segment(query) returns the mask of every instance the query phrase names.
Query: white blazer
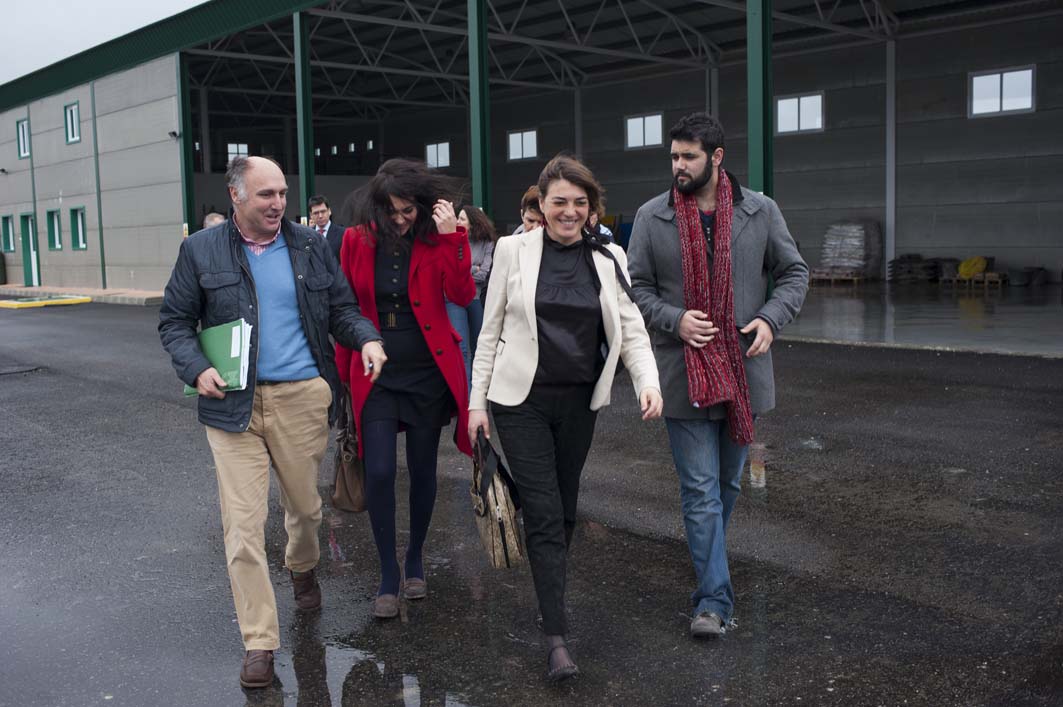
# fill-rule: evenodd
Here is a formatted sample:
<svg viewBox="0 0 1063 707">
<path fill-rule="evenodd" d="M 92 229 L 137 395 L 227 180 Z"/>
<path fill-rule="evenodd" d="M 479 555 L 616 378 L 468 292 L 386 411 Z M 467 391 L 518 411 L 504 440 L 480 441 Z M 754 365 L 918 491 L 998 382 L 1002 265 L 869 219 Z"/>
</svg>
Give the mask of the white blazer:
<svg viewBox="0 0 1063 707">
<path fill-rule="evenodd" d="M 539 353 L 535 299 L 544 240 L 543 229 L 539 228 L 529 232 L 501 238 L 497 241 L 486 299 L 484 317 L 473 364 L 469 410 L 487 410 L 487 400 L 512 407 L 521 403 L 527 398 L 537 370 Z M 650 341 L 641 313 L 619 284 L 613 262 L 600 252 L 593 252 L 593 259 L 601 284 L 599 296 L 608 351 L 605 365 L 594 387 L 590 408 L 595 411 L 608 404 L 618 359 L 622 359 L 631 376 L 636 395 L 649 388 L 660 390 L 658 372 Z M 623 272 L 627 273 L 626 255 L 618 245 L 611 244 L 607 246 L 617 259 Z"/>
</svg>

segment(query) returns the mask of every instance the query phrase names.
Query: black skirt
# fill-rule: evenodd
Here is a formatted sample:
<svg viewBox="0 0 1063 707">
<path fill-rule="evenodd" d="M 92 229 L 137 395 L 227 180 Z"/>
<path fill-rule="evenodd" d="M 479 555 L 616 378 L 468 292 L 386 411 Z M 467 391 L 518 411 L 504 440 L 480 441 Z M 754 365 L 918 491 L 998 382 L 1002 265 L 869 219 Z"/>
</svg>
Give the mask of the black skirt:
<svg viewBox="0 0 1063 707">
<path fill-rule="evenodd" d="M 362 423 L 384 420 L 395 420 L 405 427 L 434 428 L 448 426 L 457 409 L 457 405 L 446 381 L 427 345 L 412 313 L 402 313 L 393 319 L 394 327 L 383 326 L 387 316 L 382 311 L 381 330 L 388 359 L 380 376 L 371 389 L 362 412 Z"/>
</svg>

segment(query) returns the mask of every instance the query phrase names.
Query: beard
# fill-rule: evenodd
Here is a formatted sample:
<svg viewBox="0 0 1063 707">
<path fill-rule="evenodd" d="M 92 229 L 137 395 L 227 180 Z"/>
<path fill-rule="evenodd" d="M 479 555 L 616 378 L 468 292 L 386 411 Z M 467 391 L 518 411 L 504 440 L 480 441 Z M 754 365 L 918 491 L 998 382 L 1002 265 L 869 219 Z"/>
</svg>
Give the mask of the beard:
<svg viewBox="0 0 1063 707">
<path fill-rule="evenodd" d="M 712 175 L 711 163 L 707 163 L 705 168 L 701 174 L 694 177 L 685 183 L 680 183 L 678 174 L 674 179 L 675 186 L 680 193 L 687 195 L 694 194 L 711 181 Z"/>
</svg>

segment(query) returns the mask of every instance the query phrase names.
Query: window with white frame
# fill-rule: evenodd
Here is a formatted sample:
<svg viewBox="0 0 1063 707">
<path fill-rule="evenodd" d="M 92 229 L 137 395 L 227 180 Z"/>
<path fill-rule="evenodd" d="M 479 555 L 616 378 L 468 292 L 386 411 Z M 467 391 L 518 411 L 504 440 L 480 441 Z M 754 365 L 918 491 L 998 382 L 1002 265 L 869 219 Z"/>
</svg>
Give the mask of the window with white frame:
<svg viewBox="0 0 1063 707">
<path fill-rule="evenodd" d="M 663 140 L 662 127 L 662 114 L 657 113 L 648 115 L 636 116 L 626 118 L 625 145 L 628 149 L 662 145 Z"/>
<path fill-rule="evenodd" d="M 236 157 L 241 156 L 248 156 L 248 145 L 245 143 L 228 143 L 227 148 L 228 156 L 227 160 L 230 161 Z"/>
<path fill-rule="evenodd" d="M 321 155 L 321 151 L 320 147 L 315 147 L 314 150 L 314 156 L 316 157 L 320 157 Z"/>
<path fill-rule="evenodd" d="M 338 146 L 336 145 L 332 145 L 331 148 L 331 155 L 336 156 L 338 156 Z"/>
<path fill-rule="evenodd" d="M 1008 113 L 1032 112 L 1034 108 L 1034 66 L 1001 71 L 976 73 L 970 75 L 969 86 L 969 117 Z"/>
<path fill-rule="evenodd" d="M 59 210 L 49 210 L 46 215 L 47 219 L 48 244 L 49 250 L 62 250 L 61 229 L 61 219 Z"/>
<path fill-rule="evenodd" d="M 66 143 L 68 144 L 80 142 L 80 127 L 79 104 L 76 102 L 65 106 L 64 111 L 64 115 L 66 138 Z"/>
<path fill-rule="evenodd" d="M 513 131 L 508 133 L 508 160 L 518 160 L 534 158 L 537 156 L 537 130 L 533 129 L 531 130 Z"/>
<path fill-rule="evenodd" d="M 16 121 L 17 133 L 17 147 L 19 159 L 24 159 L 30 157 L 30 141 L 29 124 L 28 119 Z"/>
<path fill-rule="evenodd" d="M 373 151 L 374 149 L 374 142 L 372 139 L 368 139 L 370 140 L 367 140 L 367 151 Z"/>
<path fill-rule="evenodd" d="M 87 241 L 85 219 L 85 210 L 81 207 L 70 209 L 71 241 L 71 246 L 73 250 L 87 250 Z"/>
<path fill-rule="evenodd" d="M 823 93 L 817 93 L 776 98 L 776 133 L 780 134 L 804 132 L 816 132 L 824 130 L 823 107 Z"/>
<path fill-rule="evenodd" d="M 348 146 L 348 153 L 355 153 L 356 151 L 356 143 L 352 142 L 350 142 Z"/>
<path fill-rule="evenodd" d="M 450 167 L 450 143 L 448 142 L 435 143 L 426 145 L 426 162 L 429 167 L 435 168 Z"/>
<path fill-rule="evenodd" d="M 14 252 L 15 248 L 14 225 L 14 216 L 6 215 L 0 218 L 0 235 L 2 235 L 2 252 Z"/>
</svg>

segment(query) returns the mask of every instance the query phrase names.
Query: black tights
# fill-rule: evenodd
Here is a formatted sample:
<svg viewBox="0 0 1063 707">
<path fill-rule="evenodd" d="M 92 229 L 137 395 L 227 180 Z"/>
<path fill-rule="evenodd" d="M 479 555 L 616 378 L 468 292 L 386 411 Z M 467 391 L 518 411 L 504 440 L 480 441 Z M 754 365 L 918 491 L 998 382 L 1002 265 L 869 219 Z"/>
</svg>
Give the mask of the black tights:
<svg viewBox="0 0 1063 707">
<path fill-rule="evenodd" d="M 380 420 L 366 423 L 362 429 L 368 511 L 381 565 L 381 583 L 378 594 L 397 594 L 399 590 L 400 576 L 396 550 L 396 512 L 395 483 L 397 472 L 397 448 L 398 422 L 394 420 Z M 427 428 L 407 428 L 405 432 L 407 461 L 410 477 L 409 503 L 410 509 L 410 537 L 405 559 L 405 573 L 407 577 L 424 578 L 422 552 L 434 508 L 437 484 L 436 478 L 437 458 L 441 427 Z"/>
</svg>

